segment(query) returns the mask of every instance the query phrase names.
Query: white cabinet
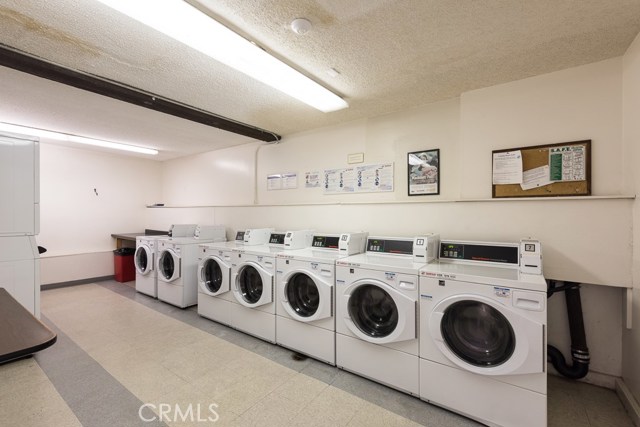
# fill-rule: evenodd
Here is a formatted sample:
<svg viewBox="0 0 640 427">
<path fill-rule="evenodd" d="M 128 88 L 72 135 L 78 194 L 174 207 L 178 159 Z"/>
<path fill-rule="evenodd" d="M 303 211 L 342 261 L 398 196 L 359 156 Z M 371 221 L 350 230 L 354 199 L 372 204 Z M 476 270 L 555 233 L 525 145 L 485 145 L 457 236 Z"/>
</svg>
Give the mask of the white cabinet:
<svg viewBox="0 0 640 427">
<path fill-rule="evenodd" d="M 37 138 L 31 138 L 24 136 L 0 133 L 0 236 L 25 235 L 35 235 L 39 233 L 39 144 Z"/>
<path fill-rule="evenodd" d="M 34 236 L 8 236 L 6 237 L 0 237 L 0 288 L 4 288 L 19 302 L 32 313 L 38 317 L 40 314 L 40 272 L 38 248 Z"/>
</svg>

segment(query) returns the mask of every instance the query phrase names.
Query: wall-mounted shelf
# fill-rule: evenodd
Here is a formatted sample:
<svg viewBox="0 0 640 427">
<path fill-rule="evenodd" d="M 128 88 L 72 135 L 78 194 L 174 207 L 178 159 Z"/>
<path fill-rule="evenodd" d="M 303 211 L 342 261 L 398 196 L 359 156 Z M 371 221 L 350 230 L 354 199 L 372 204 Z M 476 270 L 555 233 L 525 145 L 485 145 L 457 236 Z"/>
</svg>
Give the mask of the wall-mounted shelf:
<svg viewBox="0 0 640 427">
<path fill-rule="evenodd" d="M 590 201 L 615 200 L 635 200 L 637 195 L 607 195 L 605 196 L 580 196 L 558 197 L 548 197 L 544 198 L 536 197 L 509 198 L 495 199 L 490 198 L 472 199 L 453 199 L 419 200 L 396 200 L 337 202 L 309 202 L 274 204 L 250 204 L 228 205 L 166 205 L 162 206 L 148 205 L 147 208 L 154 209 L 175 209 L 198 208 L 243 208 L 266 207 L 327 206 L 354 205 L 369 205 L 373 204 L 388 205 L 417 204 L 454 203 L 503 203 L 526 202 L 543 202 Z"/>
</svg>

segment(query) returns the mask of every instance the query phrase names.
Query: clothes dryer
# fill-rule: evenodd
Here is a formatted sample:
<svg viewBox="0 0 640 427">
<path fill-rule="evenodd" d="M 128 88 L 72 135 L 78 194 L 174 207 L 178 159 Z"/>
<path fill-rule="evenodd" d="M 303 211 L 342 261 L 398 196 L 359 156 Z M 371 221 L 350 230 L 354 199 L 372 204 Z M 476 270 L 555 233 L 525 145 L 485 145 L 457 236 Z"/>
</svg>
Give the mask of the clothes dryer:
<svg viewBox="0 0 640 427">
<path fill-rule="evenodd" d="M 170 227 L 167 235 L 145 235 L 136 237 L 136 249 L 134 257 L 134 264 L 136 271 L 136 278 L 135 285 L 136 291 L 152 297 L 157 298 L 157 271 L 156 267 L 157 257 L 157 240 L 175 237 L 193 237 L 198 224 L 173 224 Z"/>
<path fill-rule="evenodd" d="M 222 242 L 227 240 L 224 226 L 198 226 L 192 238 L 187 237 L 166 239 L 158 239 L 158 257 L 156 266 L 158 273 L 158 299 L 176 306 L 183 308 L 197 304 L 197 271 L 199 251 L 199 245 L 203 243 Z"/>
<path fill-rule="evenodd" d="M 419 269 L 436 257 L 439 235 L 432 234 L 413 238 L 368 237 L 366 253 L 336 260 L 336 366 L 408 393 L 418 395 L 419 389 L 418 326 L 418 287 Z"/>
<path fill-rule="evenodd" d="M 440 251 L 440 260 L 424 267 L 420 272 L 420 398 L 462 414 L 491 426 L 545 427 L 547 414 L 547 382 L 546 363 L 547 285 L 542 273 L 540 242 L 533 240 L 512 244 L 476 242 L 442 241 Z"/>
<path fill-rule="evenodd" d="M 231 318 L 232 306 L 236 305 L 236 301 L 230 289 L 231 273 L 231 266 L 238 257 L 238 253 L 233 251 L 234 248 L 249 246 L 262 245 L 267 243 L 271 234 L 274 230 L 270 228 L 238 230 L 234 241 L 199 245 L 198 276 L 198 314 L 204 317 L 226 325 L 231 325 Z"/>
<path fill-rule="evenodd" d="M 275 282 L 274 284 L 276 254 L 285 250 L 298 249 L 309 246 L 313 236 L 313 230 L 299 230 L 283 233 L 275 232 L 271 234 L 268 245 L 238 247 L 233 249 L 237 256 L 232 265 L 231 287 L 236 304 L 232 306 L 231 321 L 231 326 L 237 329 L 275 344 L 276 332 L 275 307 Z"/>
<path fill-rule="evenodd" d="M 335 366 L 335 261 L 340 258 L 363 252 L 366 244 L 367 233 L 328 234 L 314 234 L 311 247 L 277 254 L 276 265 L 276 343 Z"/>
</svg>

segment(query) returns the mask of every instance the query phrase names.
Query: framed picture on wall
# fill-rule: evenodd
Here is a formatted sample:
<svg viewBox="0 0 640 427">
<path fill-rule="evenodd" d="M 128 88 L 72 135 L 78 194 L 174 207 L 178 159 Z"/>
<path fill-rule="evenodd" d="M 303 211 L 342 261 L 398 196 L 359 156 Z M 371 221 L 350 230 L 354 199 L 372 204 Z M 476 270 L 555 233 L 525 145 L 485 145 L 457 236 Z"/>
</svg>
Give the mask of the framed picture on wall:
<svg viewBox="0 0 640 427">
<path fill-rule="evenodd" d="M 412 152 L 408 153 L 408 162 L 407 166 L 408 178 L 408 196 L 427 195 L 436 195 L 440 194 L 440 170 L 439 166 L 440 158 L 440 149 L 427 150 Z"/>
</svg>

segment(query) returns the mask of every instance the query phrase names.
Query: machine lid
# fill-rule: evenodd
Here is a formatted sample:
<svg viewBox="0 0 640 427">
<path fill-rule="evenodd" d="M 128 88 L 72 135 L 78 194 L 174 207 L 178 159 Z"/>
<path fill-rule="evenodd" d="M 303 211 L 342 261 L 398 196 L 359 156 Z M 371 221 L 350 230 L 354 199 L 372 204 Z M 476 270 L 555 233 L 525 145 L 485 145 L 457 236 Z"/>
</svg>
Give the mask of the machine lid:
<svg viewBox="0 0 640 427">
<path fill-rule="evenodd" d="M 368 336 L 376 338 L 380 338 L 388 336 L 394 332 L 398 325 L 399 313 L 398 308 L 392 296 L 384 289 L 378 286 L 371 284 L 366 284 L 356 288 L 349 298 L 348 311 L 351 318 L 356 327 L 363 333 Z"/>
<path fill-rule="evenodd" d="M 484 367 L 498 366 L 509 360 L 513 354 L 516 346 L 516 340 L 514 330 L 508 319 L 496 309 L 481 301 L 469 300 L 463 300 L 451 304 L 444 312 L 440 326 L 442 336 L 446 344 L 454 354 L 473 366 Z"/>
<path fill-rule="evenodd" d="M 179 266 L 177 262 L 177 259 L 171 251 L 164 250 L 161 255 L 158 264 L 160 274 L 167 280 L 173 280 L 178 277 L 179 270 Z"/>
<path fill-rule="evenodd" d="M 212 258 L 208 258 L 204 263 L 202 271 L 202 282 L 204 286 L 209 292 L 214 293 L 219 292 L 224 282 L 225 278 L 219 263 L 216 259 Z"/>
<path fill-rule="evenodd" d="M 245 265 L 238 274 L 238 291 L 243 300 L 250 304 L 257 304 L 260 300 L 263 294 L 264 287 L 262 278 L 258 270 L 251 265 Z"/>
<path fill-rule="evenodd" d="M 287 282 L 286 287 L 286 296 L 288 303 L 295 314 L 301 317 L 306 318 L 310 317 L 316 314 L 320 305 L 320 293 L 317 285 L 311 277 L 303 272 L 299 272 L 294 274 Z"/>
</svg>

